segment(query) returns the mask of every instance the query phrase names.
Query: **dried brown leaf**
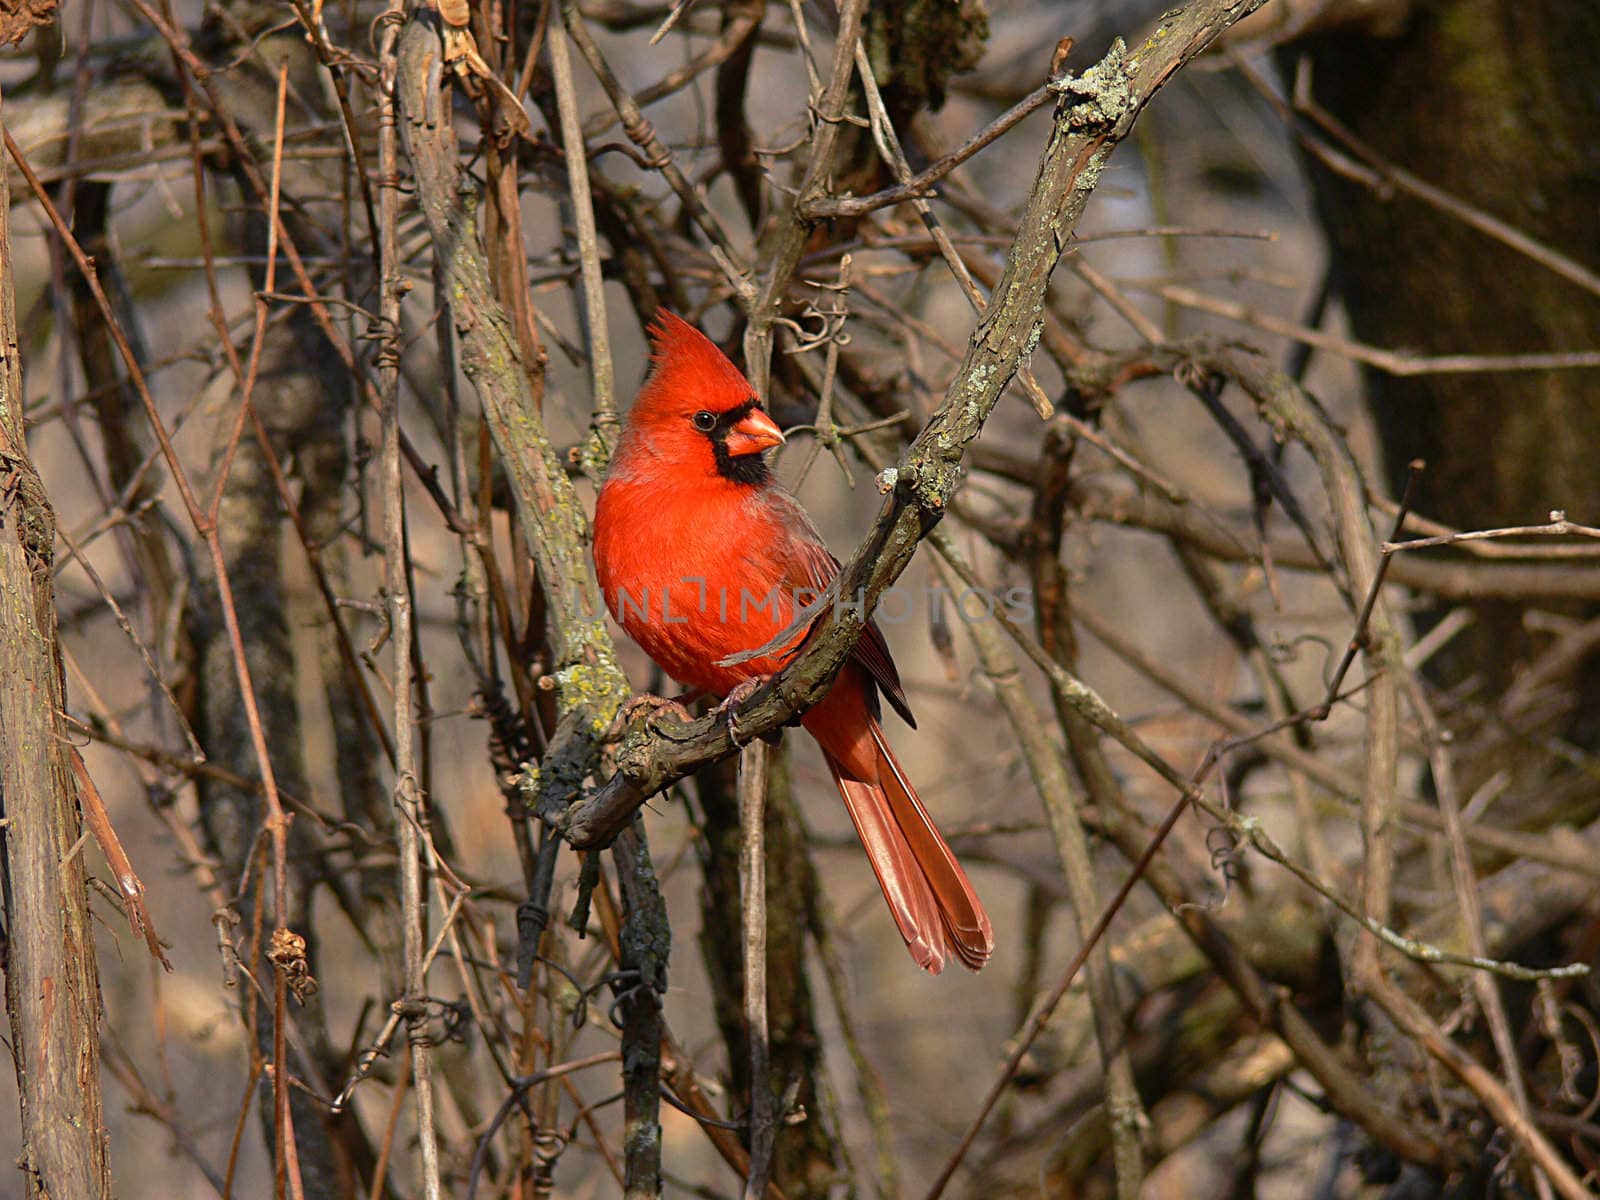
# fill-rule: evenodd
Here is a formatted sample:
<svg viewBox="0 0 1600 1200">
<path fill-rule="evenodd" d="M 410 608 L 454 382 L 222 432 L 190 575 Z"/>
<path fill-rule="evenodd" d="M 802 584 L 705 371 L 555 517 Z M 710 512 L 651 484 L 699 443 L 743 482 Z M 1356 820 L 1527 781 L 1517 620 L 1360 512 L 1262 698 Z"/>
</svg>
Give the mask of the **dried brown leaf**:
<svg viewBox="0 0 1600 1200">
<path fill-rule="evenodd" d="M 120 842 L 101 796 L 91 778 L 81 755 L 75 747 L 70 747 L 71 765 L 79 784 L 80 802 L 85 821 L 96 840 L 112 872 L 133 932 L 144 940 L 151 954 L 170 972 L 174 969 L 164 952 L 163 944 L 155 930 L 144 900 L 145 888 Z"/>
<path fill-rule="evenodd" d="M 59 0 L 0 0 L 0 45 L 13 45 L 19 42 L 34 28 L 49 25 L 53 20 Z"/>
</svg>

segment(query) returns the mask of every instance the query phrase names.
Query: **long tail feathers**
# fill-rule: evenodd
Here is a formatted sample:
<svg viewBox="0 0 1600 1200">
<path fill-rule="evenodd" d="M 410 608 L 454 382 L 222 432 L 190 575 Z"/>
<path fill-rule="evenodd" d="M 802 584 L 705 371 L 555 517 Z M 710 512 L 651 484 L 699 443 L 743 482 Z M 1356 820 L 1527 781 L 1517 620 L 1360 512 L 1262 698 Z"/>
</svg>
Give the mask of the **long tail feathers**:
<svg viewBox="0 0 1600 1200">
<path fill-rule="evenodd" d="M 824 755 L 900 932 L 918 966 L 937 975 L 951 953 L 972 971 L 982 968 L 994 949 L 991 923 L 964 872 L 915 793 L 875 722 L 871 731 L 878 751 L 879 783 L 875 786 L 850 777 L 831 755 Z"/>
</svg>

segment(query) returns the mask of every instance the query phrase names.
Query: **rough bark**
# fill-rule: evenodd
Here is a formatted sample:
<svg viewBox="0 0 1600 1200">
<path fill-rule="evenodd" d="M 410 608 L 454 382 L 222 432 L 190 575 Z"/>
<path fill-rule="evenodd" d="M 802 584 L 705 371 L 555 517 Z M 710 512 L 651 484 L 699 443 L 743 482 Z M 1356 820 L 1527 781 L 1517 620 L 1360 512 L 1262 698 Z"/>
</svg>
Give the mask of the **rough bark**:
<svg viewBox="0 0 1600 1200">
<path fill-rule="evenodd" d="M 662 1191 L 660 1089 L 663 1024 L 660 996 L 666 992 L 671 936 L 667 914 L 640 820 L 616 839 L 612 854 L 625 914 L 620 936 L 620 974 L 626 981 L 619 989 L 618 1009 L 622 1017 L 622 1050 L 626 1124 L 623 1141 L 626 1200 L 658 1200 Z"/>
<path fill-rule="evenodd" d="M 61 1200 L 110 1196 L 110 1181 L 99 1077 L 98 1042 L 100 998 L 81 845 L 81 819 L 66 753 L 69 743 L 63 723 L 64 682 L 57 638 L 53 576 L 55 518 L 40 478 L 28 457 L 23 428 L 24 397 L 14 302 L 6 182 L 0 175 L 0 487 L 0 842 L 5 921 L 0 953 L 5 972 L 12 1055 L 18 1077 L 27 1196 Z"/>
<path fill-rule="evenodd" d="M 1307 40 L 1317 100 L 1385 159 L 1592 268 L 1600 267 L 1600 141 L 1600 92 L 1593 87 L 1592 47 L 1600 40 L 1600 8 L 1558 0 L 1432 0 L 1417 5 L 1402 36 L 1327 35 Z M 1315 176 L 1319 202 L 1333 245 L 1334 280 L 1357 338 L 1420 353 L 1588 350 L 1600 343 L 1600 299 L 1406 194 L 1383 195 L 1320 169 Z M 1414 456 L 1429 462 L 1421 509 L 1464 529 L 1542 521 L 1556 507 L 1588 518 L 1600 513 L 1600 415 L 1593 371 L 1562 371 L 1481 377 L 1468 374 L 1399 378 L 1371 372 L 1366 383 L 1393 479 Z M 1450 664 L 1454 678 L 1479 672 L 1488 691 L 1499 693 L 1530 648 L 1519 603 L 1480 604 L 1479 620 Z M 1600 711 L 1590 702 L 1576 732 L 1588 745 L 1600 738 Z M 1591 663 L 1585 694 L 1600 697 L 1600 678 Z"/>
</svg>

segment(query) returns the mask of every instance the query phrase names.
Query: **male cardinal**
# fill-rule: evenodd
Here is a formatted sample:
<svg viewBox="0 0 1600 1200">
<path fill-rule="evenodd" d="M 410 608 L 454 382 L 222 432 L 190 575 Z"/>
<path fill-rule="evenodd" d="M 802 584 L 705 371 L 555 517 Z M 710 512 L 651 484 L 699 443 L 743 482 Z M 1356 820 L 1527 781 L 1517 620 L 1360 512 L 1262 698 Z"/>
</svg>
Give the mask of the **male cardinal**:
<svg viewBox="0 0 1600 1200">
<path fill-rule="evenodd" d="M 722 698 L 745 690 L 780 668 L 804 636 L 803 629 L 785 649 L 733 665 L 722 664 L 730 656 L 768 644 L 793 622 L 797 609 L 824 591 L 840 567 L 799 505 L 772 477 L 762 453 L 785 439 L 740 371 L 697 329 L 663 309 L 650 327 L 653 369 L 637 398 L 599 496 L 594 525 L 594 560 L 608 608 L 625 630 L 667 674 L 688 687 Z M 973 971 L 982 967 L 994 948 L 991 924 L 967 877 L 905 776 L 879 725 L 879 692 L 914 727 L 904 692 L 881 631 L 870 623 L 829 691 L 801 720 L 819 744 L 902 936 L 919 967 L 938 974 L 950 953 Z"/>
</svg>

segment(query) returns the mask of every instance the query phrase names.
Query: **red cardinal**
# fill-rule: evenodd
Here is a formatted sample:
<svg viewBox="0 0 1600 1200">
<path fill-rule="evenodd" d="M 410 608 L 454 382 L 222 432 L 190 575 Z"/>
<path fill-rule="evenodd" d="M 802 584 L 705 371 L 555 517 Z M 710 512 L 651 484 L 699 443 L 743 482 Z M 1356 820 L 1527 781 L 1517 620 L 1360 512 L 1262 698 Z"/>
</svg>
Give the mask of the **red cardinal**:
<svg viewBox="0 0 1600 1200">
<path fill-rule="evenodd" d="M 840 567 L 799 505 L 772 477 L 762 453 L 785 440 L 743 375 L 710 340 L 680 318 L 661 310 L 651 327 L 654 369 L 637 398 L 597 502 L 593 557 L 611 615 L 666 673 L 690 688 L 721 697 L 778 671 L 804 634 L 782 651 L 727 667 L 720 661 L 771 641 L 794 620 L 797 590 L 802 606 L 825 589 Z M 891 752 L 879 723 L 879 691 L 908 723 L 915 724 L 882 633 L 870 623 L 826 696 L 803 716 L 802 724 L 820 745 L 901 934 L 918 965 L 937 974 L 951 953 L 972 970 L 981 968 L 994 948 L 991 924 L 969 881 Z"/>
</svg>

